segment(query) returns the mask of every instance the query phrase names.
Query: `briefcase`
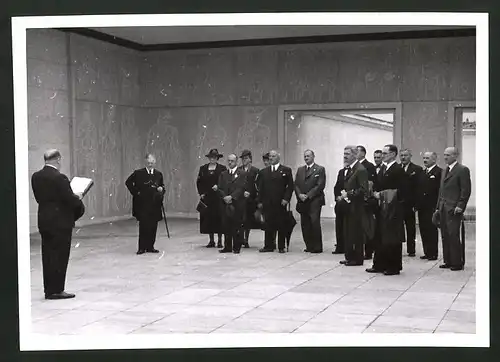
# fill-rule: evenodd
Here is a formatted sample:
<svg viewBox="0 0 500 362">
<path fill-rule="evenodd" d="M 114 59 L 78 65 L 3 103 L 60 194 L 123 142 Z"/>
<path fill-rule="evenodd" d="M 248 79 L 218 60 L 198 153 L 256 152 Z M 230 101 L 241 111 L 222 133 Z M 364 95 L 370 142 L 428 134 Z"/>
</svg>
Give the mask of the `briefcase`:
<svg viewBox="0 0 500 362">
<path fill-rule="evenodd" d="M 196 208 L 196 211 L 200 213 L 201 213 L 207 210 L 208 208 L 208 206 L 201 200 L 200 200 Z"/>
</svg>

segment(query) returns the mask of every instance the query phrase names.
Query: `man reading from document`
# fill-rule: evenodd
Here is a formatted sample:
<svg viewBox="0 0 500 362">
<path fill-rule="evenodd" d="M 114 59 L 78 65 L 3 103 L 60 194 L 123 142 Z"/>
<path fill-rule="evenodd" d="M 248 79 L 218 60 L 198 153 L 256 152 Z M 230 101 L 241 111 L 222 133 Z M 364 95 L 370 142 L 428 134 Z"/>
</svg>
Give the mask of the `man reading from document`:
<svg viewBox="0 0 500 362">
<path fill-rule="evenodd" d="M 71 246 L 72 232 L 76 222 L 84 213 L 84 206 L 81 200 L 83 194 L 74 194 L 67 177 L 59 171 L 61 167 L 61 153 L 54 148 L 44 153 L 45 165 L 42 170 L 35 172 L 32 176 L 32 187 L 35 198 L 38 204 L 38 227 L 42 241 L 42 261 L 45 299 L 63 299 L 74 298 L 75 294 L 65 293 L 65 281 Z"/>
<path fill-rule="evenodd" d="M 320 219 L 322 206 L 325 205 L 325 199 L 324 190 L 326 182 L 326 175 L 325 168 L 315 163 L 315 153 L 311 150 L 304 151 L 304 160 L 306 165 L 299 167 L 296 174 L 295 183 L 295 191 L 297 199 L 296 211 L 301 214 L 301 225 L 304 242 L 306 247 L 305 252 L 320 253 L 323 251 L 322 234 Z"/>
<path fill-rule="evenodd" d="M 133 197 L 133 216 L 139 221 L 139 226 L 138 255 L 143 254 L 146 252 L 155 253 L 160 252 L 154 246 L 156 238 L 157 228 L 158 222 L 163 219 L 162 211 L 163 197 L 165 193 L 165 187 L 162 173 L 154 168 L 156 163 L 155 155 L 149 154 L 145 157 L 146 163 L 146 167 L 135 171 L 130 175 L 126 181 L 126 186 Z"/>
</svg>

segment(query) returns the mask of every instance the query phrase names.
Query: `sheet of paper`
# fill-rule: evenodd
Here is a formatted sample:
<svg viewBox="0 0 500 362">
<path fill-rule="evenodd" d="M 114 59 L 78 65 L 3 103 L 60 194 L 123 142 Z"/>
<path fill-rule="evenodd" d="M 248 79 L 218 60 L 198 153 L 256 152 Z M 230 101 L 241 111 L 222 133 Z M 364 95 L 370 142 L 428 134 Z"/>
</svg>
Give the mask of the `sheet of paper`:
<svg viewBox="0 0 500 362">
<path fill-rule="evenodd" d="M 71 185 L 72 190 L 76 195 L 76 193 L 80 193 L 85 194 L 93 184 L 93 180 L 89 178 L 81 177 L 74 177 L 71 181 L 70 185 Z"/>
</svg>

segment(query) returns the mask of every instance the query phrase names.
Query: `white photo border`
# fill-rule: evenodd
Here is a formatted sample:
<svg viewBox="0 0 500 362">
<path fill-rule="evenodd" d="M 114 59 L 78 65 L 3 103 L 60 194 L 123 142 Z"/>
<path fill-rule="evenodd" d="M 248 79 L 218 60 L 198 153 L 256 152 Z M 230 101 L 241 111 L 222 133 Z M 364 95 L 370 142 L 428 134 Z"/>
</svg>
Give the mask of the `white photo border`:
<svg viewBox="0 0 500 362">
<path fill-rule="evenodd" d="M 276 347 L 338 347 L 383 346 L 490 347 L 489 256 L 489 86 L 488 43 L 488 13 L 248 13 L 231 14 L 179 14 L 157 15 L 94 15 L 31 17 L 12 17 L 12 27 L 16 177 L 19 295 L 20 351 L 56 350 L 109 349 L 195 348 Z M 311 334 L 248 334 L 248 338 L 241 338 L 241 334 L 196 334 L 142 335 L 116 335 L 111 338 L 103 338 L 88 336 L 55 336 L 31 334 L 31 299 L 30 266 L 28 135 L 27 72 L 26 30 L 36 28 L 123 27 L 152 26 L 196 26 L 225 25 L 430 25 L 476 26 L 476 112 L 478 121 L 476 131 L 477 143 L 476 162 L 481 174 L 477 179 L 476 242 L 476 334 L 425 334 L 421 333 L 367 334 L 340 334 L 321 333 Z"/>
</svg>

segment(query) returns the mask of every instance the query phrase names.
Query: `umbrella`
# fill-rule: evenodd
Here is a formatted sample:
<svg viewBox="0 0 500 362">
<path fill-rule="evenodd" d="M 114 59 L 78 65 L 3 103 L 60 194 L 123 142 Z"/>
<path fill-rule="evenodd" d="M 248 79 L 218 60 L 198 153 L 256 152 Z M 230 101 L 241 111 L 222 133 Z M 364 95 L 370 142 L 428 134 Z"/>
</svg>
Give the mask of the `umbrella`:
<svg viewBox="0 0 500 362">
<path fill-rule="evenodd" d="M 290 241 L 292 233 L 294 228 L 297 223 L 294 216 L 293 217 L 293 213 L 290 209 L 290 204 L 288 204 L 288 208 L 285 213 L 285 218 L 284 222 L 285 230 L 285 237 L 287 249 L 287 252 L 289 249 Z"/>
</svg>

